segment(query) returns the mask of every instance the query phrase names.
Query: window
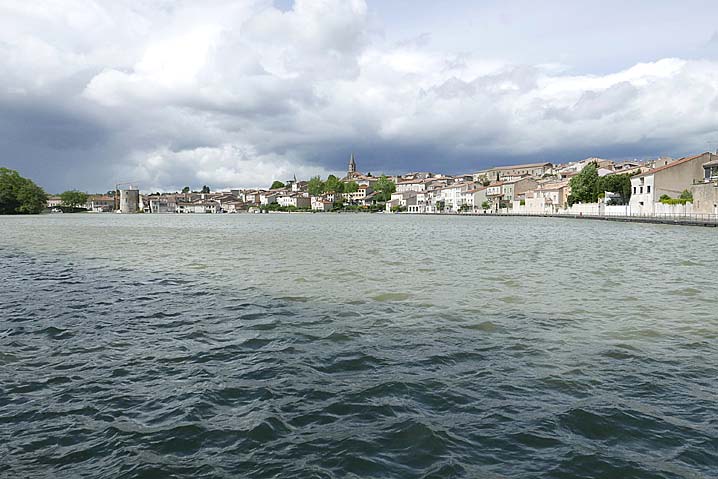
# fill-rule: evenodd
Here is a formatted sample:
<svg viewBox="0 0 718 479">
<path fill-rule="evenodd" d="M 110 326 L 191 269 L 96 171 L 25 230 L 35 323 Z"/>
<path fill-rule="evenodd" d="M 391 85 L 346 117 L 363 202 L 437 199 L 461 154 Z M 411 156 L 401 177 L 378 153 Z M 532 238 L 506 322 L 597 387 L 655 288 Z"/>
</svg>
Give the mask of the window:
<svg viewBox="0 0 718 479">
<path fill-rule="evenodd" d="M 633 194 L 636 194 L 637 192 L 637 188 L 635 185 L 633 188 Z"/>
<path fill-rule="evenodd" d="M 641 186 L 640 189 L 640 194 L 643 194 L 643 186 Z"/>
<path fill-rule="evenodd" d="M 649 184 L 647 187 L 647 193 L 650 193 L 651 191 L 651 187 Z"/>
</svg>

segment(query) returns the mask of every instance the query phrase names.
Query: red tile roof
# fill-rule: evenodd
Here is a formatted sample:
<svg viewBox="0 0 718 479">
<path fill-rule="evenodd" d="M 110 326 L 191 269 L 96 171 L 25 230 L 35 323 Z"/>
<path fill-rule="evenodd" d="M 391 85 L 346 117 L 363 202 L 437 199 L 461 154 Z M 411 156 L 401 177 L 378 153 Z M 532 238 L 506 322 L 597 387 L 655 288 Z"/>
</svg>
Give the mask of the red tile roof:
<svg viewBox="0 0 718 479">
<path fill-rule="evenodd" d="M 696 159 L 702 156 L 709 154 L 708 152 L 706 152 L 690 157 L 685 157 L 663 166 L 656 168 L 650 170 L 641 174 L 635 176 L 638 177 L 644 177 L 667 169 Z"/>
</svg>

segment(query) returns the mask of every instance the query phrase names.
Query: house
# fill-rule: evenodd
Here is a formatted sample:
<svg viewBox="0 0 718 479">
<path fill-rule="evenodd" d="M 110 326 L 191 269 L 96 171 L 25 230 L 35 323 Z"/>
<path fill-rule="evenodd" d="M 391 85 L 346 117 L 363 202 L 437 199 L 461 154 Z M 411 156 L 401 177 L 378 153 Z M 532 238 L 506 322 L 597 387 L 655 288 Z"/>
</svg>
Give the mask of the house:
<svg viewBox="0 0 718 479">
<path fill-rule="evenodd" d="M 386 211 L 391 211 L 391 209 L 395 207 L 399 207 L 405 210 L 408 210 L 408 207 L 416 205 L 417 199 L 417 192 L 413 191 L 405 191 L 403 192 L 396 192 L 391 194 L 390 201 L 386 202 Z"/>
<path fill-rule="evenodd" d="M 539 178 L 545 175 L 553 173 L 553 164 L 548 162 L 543 163 L 536 163 L 513 165 L 495 167 L 490 169 L 477 172 L 472 175 L 474 181 L 501 181 L 505 179 L 511 179 L 522 178 L 528 176 Z"/>
<path fill-rule="evenodd" d="M 416 192 L 416 204 L 407 204 L 407 211 L 411 213 L 436 213 L 435 198 L 435 190 L 430 190 L 428 191 Z"/>
<path fill-rule="evenodd" d="M 283 193 L 277 196 L 277 202 L 280 206 L 284 207 L 305 208 L 311 208 L 311 199 L 307 196 L 300 193 Z"/>
<path fill-rule="evenodd" d="M 245 203 L 255 205 L 260 204 L 260 195 L 261 197 L 260 191 L 256 190 L 247 190 L 240 192 L 239 196 L 238 196 L 240 200 L 244 201 Z"/>
<path fill-rule="evenodd" d="M 326 197 L 316 196 L 312 196 L 310 199 L 311 210 L 316 211 L 330 211 L 333 207 L 333 201 L 326 199 Z"/>
<path fill-rule="evenodd" d="M 667 160 L 660 162 L 658 166 L 631 178 L 632 195 L 630 201 L 631 212 L 646 214 L 653 214 L 656 210 L 656 203 L 660 203 L 660 198 L 664 195 L 674 198 L 678 198 L 684 190 L 689 190 L 696 181 L 704 180 L 706 173 L 703 164 L 710 164 L 718 159 L 718 155 L 706 152 L 701 154 L 676 160 Z"/>
<path fill-rule="evenodd" d="M 495 211 L 502 207 L 503 192 L 504 192 L 503 186 L 503 182 L 498 181 L 490 184 L 486 187 L 486 193 L 487 199 L 491 205 L 491 209 Z"/>
<path fill-rule="evenodd" d="M 158 196 L 151 196 L 147 198 L 146 205 L 144 209 L 146 213 L 164 214 L 177 212 L 177 200 L 176 196 L 164 195 Z"/>
<path fill-rule="evenodd" d="M 516 179 L 509 181 L 502 181 L 502 196 L 501 201 L 504 202 L 507 207 L 515 200 L 525 199 L 525 195 L 527 191 L 533 190 L 538 186 L 538 182 L 534 178 L 525 177 L 527 178 Z"/>
<path fill-rule="evenodd" d="M 106 195 L 89 195 L 85 207 L 88 211 L 97 212 L 112 212 L 114 208 L 115 204 L 115 200 L 114 196 Z"/>
<path fill-rule="evenodd" d="M 281 193 L 276 191 L 271 190 L 269 191 L 263 191 L 259 193 L 259 204 L 263 205 L 267 205 L 279 202 L 277 200 Z"/>
<path fill-rule="evenodd" d="M 396 192 L 399 193 L 410 191 L 418 192 L 422 191 L 426 191 L 428 186 L 431 182 L 431 179 L 412 179 L 408 180 L 401 180 L 396 183 Z"/>
<path fill-rule="evenodd" d="M 369 184 L 360 184 L 356 192 L 343 194 L 344 199 L 348 201 L 353 204 L 357 204 L 362 203 L 367 196 L 371 194 L 373 190 Z"/>
<path fill-rule="evenodd" d="M 538 187 L 531 191 L 527 191 L 525 195 L 523 212 L 530 213 L 550 214 L 557 213 L 559 209 L 568 208 L 568 199 L 571 189 L 569 184 L 570 180 L 566 180 L 555 181 L 539 184 Z"/>
<path fill-rule="evenodd" d="M 61 205 L 62 201 L 60 197 L 58 196 L 48 196 L 47 203 L 47 207 L 50 208 L 55 208 Z"/>
<path fill-rule="evenodd" d="M 444 211 L 449 211 L 456 212 L 460 211 L 464 203 L 464 199 L 463 195 L 474 183 L 455 183 L 436 190 L 436 201 L 441 204 L 443 204 Z"/>
<path fill-rule="evenodd" d="M 239 200 L 234 201 L 226 201 L 222 203 L 221 207 L 223 212 L 230 213 L 238 213 L 247 209 L 245 203 Z"/>
<path fill-rule="evenodd" d="M 488 197 L 486 193 L 487 187 L 480 186 L 476 188 L 466 190 L 463 194 L 463 199 L 462 203 L 469 211 L 474 212 L 478 212 L 483 210 L 484 203 L 488 202 Z"/>
<path fill-rule="evenodd" d="M 704 172 L 702 180 L 698 181 L 690 188 L 693 198 L 693 213 L 718 215 L 718 160 L 711 160 L 702 165 Z"/>
<path fill-rule="evenodd" d="M 177 213 L 189 213 L 187 214 L 195 213 L 200 214 L 209 213 L 213 214 L 218 213 L 222 210 L 217 202 L 199 200 L 195 202 L 185 202 L 181 201 L 177 202 Z"/>
</svg>

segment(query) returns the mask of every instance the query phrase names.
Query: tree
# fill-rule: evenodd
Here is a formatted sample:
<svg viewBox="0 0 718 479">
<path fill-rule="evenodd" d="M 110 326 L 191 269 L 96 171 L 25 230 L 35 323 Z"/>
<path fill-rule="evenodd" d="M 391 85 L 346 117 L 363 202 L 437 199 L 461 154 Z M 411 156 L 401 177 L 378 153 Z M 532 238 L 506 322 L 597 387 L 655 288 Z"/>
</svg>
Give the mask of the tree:
<svg viewBox="0 0 718 479">
<path fill-rule="evenodd" d="M 631 175 L 627 174 L 612 174 L 600 178 L 598 182 L 598 189 L 600 194 L 606 191 L 620 195 L 621 200 L 621 204 L 628 204 L 631 196 L 631 183 L 630 179 Z"/>
<path fill-rule="evenodd" d="M 87 203 L 88 197 L 86 193 L 76 190 L 69 190 L 60 194 L 60 198 L 62 202 L 63 206 L 72 207 L 74 208 L 79 207 L 83 207 Z"/>
<path fill-rule="evenodd" d="M 324 183 L 319 176 L 315 176 L 309 179 L 308 186 L 308 190 L 309 194 L 313 196 L 317 196 L 321 195 L 324 191 L 325 187 Z"/>
<path fill-rule="evenodd" d="M 182 190 L 181 192 L 184 194 L 186 194 L 190 192 L 190 188 L 189 186 L 185 186 Z"/>
<path fill-rule="evenodd" d="M 39 214 L 46 206 L 47 200 L 47 196 L 43 189 L 30 180 L 22 177 L 17 171 L 4 168 L 0 168 L 0 214 Z"/>
<path fill-rule="evenodd" d="M 271 184 L 270 189 L 278 189 L 285 188 L 285 184 L 283 182 L 276 180 Z"/>
<path fill-rule="evenodd" d="M 358 184 L 354 181 L 350 181 L 343 184 L 343 193 L 350 194 L 350 193 L 354 193 L 358 191 Z"/>
<path fill-rule="evenodd" d="M 374 185 L 374 190 L 378 192 L 377 199 L 379 201 L 388 201 L 390 198 L 392 193 L 396 192 L 396 185 L 383 174 L 379 179 Z"/>
<path fill-rule="evenodd" d="M 324 192 L 331 193 L 344 193 L 344 184 L 334 175 L 329 175 L 324 185 Z"/>
<path fill-rule="evenodd" d="M 575 176 L 570 180 L 571 192 L 568 199 L 569 205 L 580 202 L 585 203 L 592 203 L 597 202 L 599 190 L 599 177 L 596 163 L 594 162 L 585 166 L 580 173 Z"/>
<path fill-rule="evenodd" d="M 484 201 L 481 206 L 482 209 L 485 210 L 489 210 L 491 206 L 489 202 L 488 201 Z"/>
<path fill-rule="evenodd" d="M 679 199 L 683 200 L 687 202 L 693 202 L 693 196 L 691 192 L 687 190 L 683 190 L 683 191 L 680 196 Z"/>
<path fill-rule="evenodd" d="M 201 190 L 201 193 L 206 194 L 210 193 L 210 189 L 209 186 L 205 185 L 204 185 Z"/>
</svg>

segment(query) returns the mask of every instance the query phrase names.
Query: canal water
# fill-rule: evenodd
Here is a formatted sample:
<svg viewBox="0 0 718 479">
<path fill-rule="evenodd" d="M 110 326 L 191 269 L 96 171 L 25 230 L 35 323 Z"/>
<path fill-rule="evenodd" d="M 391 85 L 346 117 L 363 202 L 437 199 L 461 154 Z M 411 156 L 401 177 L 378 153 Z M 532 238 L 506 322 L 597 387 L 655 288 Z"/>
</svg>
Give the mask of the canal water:
<svg viewBox="0 0 718 479">
<path fill-rule="evenodd" d="M 0 477 L 162 477 L 643 478 L 715 478 L 718 473 L 718 296 L 716 292 L 716 233 L 713 229 L 542 218 L 460 217 L 342 214 L 202 215 L 76 215 L 0 217 Z"/>
</svg>

